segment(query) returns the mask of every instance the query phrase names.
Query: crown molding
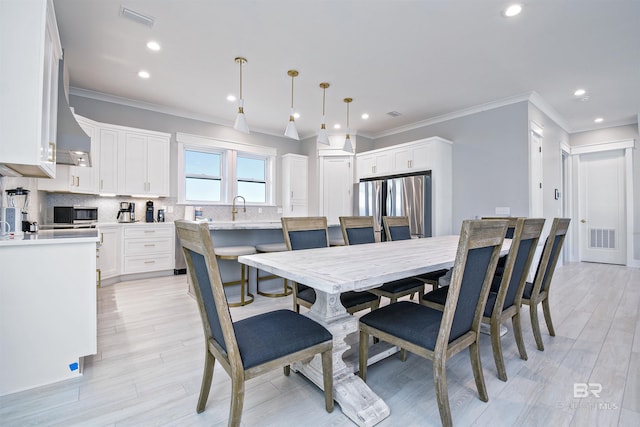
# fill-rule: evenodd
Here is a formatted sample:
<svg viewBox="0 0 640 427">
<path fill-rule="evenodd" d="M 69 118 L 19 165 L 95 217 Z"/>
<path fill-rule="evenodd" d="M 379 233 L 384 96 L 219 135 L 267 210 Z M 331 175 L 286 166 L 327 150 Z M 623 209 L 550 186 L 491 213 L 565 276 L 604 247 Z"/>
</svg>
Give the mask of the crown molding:
<svg viewBox="0 0 640 427">
<path fill-rule="evenodd" d="M 226 127 L 233 128 L 233 122 L 224 120 L 208 115 L 196 113 L 181 109 L 131 99 L 90 90 L 74 87 L 69 87 L 69 94 L 72 95 L 131 107 L 180 117 L 204 122 Z M 282 134 L 277 134 L 267 130 L 252 128 L 252 132 L 260 133 L 284 138 Z"/>
</svg>

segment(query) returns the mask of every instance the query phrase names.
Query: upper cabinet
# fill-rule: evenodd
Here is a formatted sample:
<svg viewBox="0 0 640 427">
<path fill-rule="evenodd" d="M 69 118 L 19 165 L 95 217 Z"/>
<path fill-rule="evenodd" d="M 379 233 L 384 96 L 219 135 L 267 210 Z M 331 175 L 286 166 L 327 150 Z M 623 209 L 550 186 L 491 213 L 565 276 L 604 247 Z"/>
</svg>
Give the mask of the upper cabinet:
<svg viewBox="0 0 640 427">
<path fill-rule="evenodd" d="M 283 182 L 282 196 L 283 216 L 304 216 L 308 215 L 308 191 L 307 187 L 308 169 L 308 157 L 303 155 L 291 154 L 286 154 L 282 156 L 282 184 Z"/>
<path fill-rule="evenodd" d="M 440 137 L 433 137 L 420 140 L 357 154 L 357 179 L 377 177 L 433 170 L 440 164 L 451 164 L 451 142 Z"/>
<path fill-rule="evenodd" d="M 0 164 L 3 174 L 12 174 L 36 177 L 56 177 L 55 158 L 58 91 L 58 67 L 62 52 L 52 0 L 4 1 L 0 2 L 0 56 L 2 60 L 2 78 L 0 82 L 0 126 L 3 142 L 0 146 Z"/>
<path fill-rule="evenodd" d="M 393 155 L 390 149 L 380 149 L 358 154 L 356 158 L 357 163 L 358 177 L 360 178 L 389 175 L 393 170 Z"/>
<path fill-rule="evenodd" d="M 119 139 L 118 148 L 118 186 L 120 194 L 155 196 L 169 196 L 169 167 L 170 135 L 146 131 L 124 130 Z"/>
</svg>

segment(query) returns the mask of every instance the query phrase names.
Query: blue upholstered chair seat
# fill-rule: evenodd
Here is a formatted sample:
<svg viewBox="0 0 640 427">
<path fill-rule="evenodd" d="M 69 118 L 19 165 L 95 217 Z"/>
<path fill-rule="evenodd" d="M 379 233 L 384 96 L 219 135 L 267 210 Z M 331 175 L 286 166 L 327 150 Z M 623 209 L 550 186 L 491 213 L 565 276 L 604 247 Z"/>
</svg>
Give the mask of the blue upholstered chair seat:
<svg viewBox="0 0 640 427">
<path fill-rule="evenodd" d="M 332 335 L 327 329 L 309 318 L 289 310 L 276 310 L 232 323 L 244 369 L 250 368 L 307 348 L 331 339 Z"/>
<path fill-rule="evenodd" d="M 347 309 L 364 303 L 376 301 L 378 297 L 372 293 L 364 291 L 365 292 L 348 291 L 340 294 L 340 299 L 343 306 Z M 306 287 L 302 291 L 298 291 L 297 297 L 312 304 L 315 303 L 316 298 L 316 294 L 313 288 Z"/>
<path fill-rule="evenodd" d="M 444 286 L 439 288 L 425 294 L 422 299 L 428 301 L 438 304 L 445 305 L 449 287 L 448 286 Z"/>
<path fill-rule="evenodd" d="M 404 340 L 431 350 L 435 349 L 435 344 L 439 331 L 443 314 L 441 311 L 407 301 L 401 301 L 396 303 L 388 305 L 373 311 L 361 317 L 360 322 L 384 332 L 388 333 Z"/>
<path fill-rule="evenodd" d="M 415 278 L 406 278 L 388 282 L 375 289 L 381 291 L 393 293 L 398 293 L 417 288 L 424 286 L 423 282 Z"/>
</svg>

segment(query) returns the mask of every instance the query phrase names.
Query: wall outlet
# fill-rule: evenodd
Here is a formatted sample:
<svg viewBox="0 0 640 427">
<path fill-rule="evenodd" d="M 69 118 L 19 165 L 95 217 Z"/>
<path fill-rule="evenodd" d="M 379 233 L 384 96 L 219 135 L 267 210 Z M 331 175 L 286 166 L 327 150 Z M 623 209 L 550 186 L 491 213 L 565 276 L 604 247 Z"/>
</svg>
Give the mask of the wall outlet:
<svg viewBox="0 0 640 427">
<path fill-rule="evenodd" d="M 495 214 L 498 215 L 510 215 L 510 207 L 496 207 L 495 210 Z"/>
<path fill-rule="evenodd" d="M 263 210 L 260 206 L 258 209 L 258 213 L 261 214 L 263 213 Z"/>
<path fill-rule="evenodd" d="M 167 213 L 173 213 L 173 206 L 169 205 L 168 207 L 167 205 Z"/>
</svg>

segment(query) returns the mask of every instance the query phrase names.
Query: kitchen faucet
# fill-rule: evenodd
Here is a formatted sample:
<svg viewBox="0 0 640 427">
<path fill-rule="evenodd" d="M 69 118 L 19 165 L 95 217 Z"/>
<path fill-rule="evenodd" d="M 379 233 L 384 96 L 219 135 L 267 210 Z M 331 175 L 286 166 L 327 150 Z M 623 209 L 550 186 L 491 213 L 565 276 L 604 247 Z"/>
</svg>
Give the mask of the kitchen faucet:
<svg viewBox="0 0 640 427">
<path fill-rule="evenodd" d="M 244 197 L 238 195 L 233 198 L 232 205 L 232 212 L 231 210 L 232 216 L 232 221 L 235 221 L 235 216 L 238 212 L 238 210 L 235 203 L 236 201 L 236 199 L 241 198 L 243 202 L 243 212 L 246 212 L 246 202 Z"/>
</svg>

